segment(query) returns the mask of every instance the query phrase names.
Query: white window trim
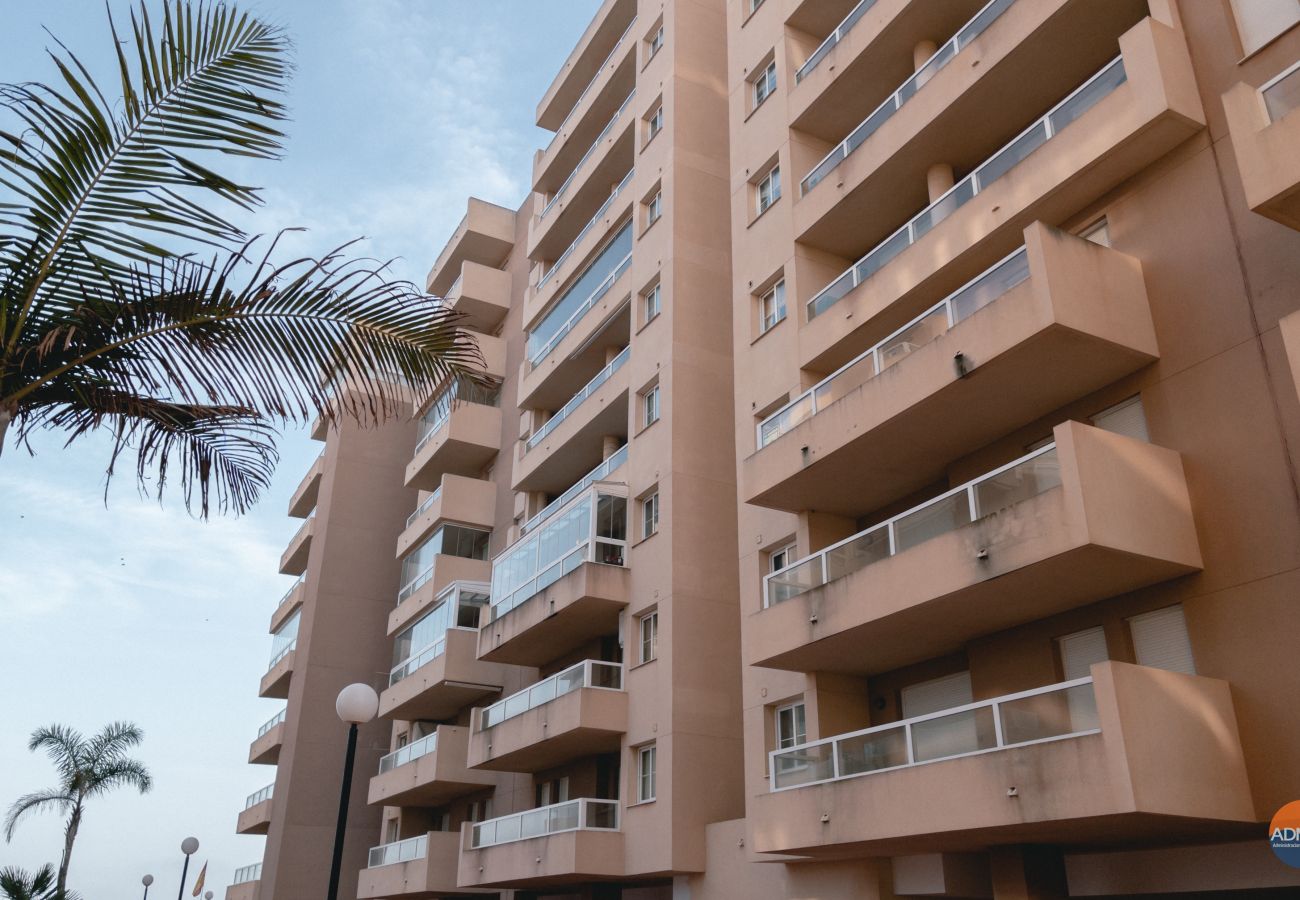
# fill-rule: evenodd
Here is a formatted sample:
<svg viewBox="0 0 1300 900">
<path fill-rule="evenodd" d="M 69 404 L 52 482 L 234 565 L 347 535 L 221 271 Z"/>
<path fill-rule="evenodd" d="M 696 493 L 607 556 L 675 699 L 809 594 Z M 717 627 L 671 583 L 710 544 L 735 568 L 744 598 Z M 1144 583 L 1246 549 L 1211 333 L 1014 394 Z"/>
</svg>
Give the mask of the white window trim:
<svg viewBox="0 0 1300 900">
<path fill-rule="evenodd" d="M 650 744 L 637 749 L 636 786 L 636 804 L 654 802 L 657 798 L 657 744 Z M 645 768 L 647 758 L 650 762 L 648 777 L 650 789 L 648 795 L 645 793 L 647 772 Z"/>
<path fill-rule="evenodd" d="M 657 659 L 657 648 L 658 610 L 654 610 L 637 618 L 638 634 L 638 651 L 640 664 L 648 663 Z M 650 656 L 646 655 L 646 631 L 647 625 L 650 629 Z"/>
<path fill-rule="evenodd" d="M 758 297 L 758 306 L 760 335 L 766 333 L 787 318 L 787 307 L 785 295 L 785 281 L 782 277 Z M 768 316 L 767 309 L 769 300 L 771 301 L 774 311 L 779 309 L 779 315 Z M 779 307 L 776 304 L 779 298 Z"/>
<path fill-rule="evenodd" d="M 755 203 L 756 217 L 762 215 L 780 200 L 782 195 L 781 191 L 780 164 L 775 164 L 755 184 Z"/>
<path fill-rule="evenodd" d="M 657 489 L 643 497 L 640 501 L 640 526 L 642 530 L 641 540 L 645 540 L 659 532 L 660 515 L 659 500 L 659 493 Z M 653 526 L 652 530 L 647 527 L 647 510 L 653 510 L 652 520 Z"/>
<path fill-rule="evenodd" d="M 774 58 L 764 66 L 756 77 L 751 80 L 751 92 L 752 108 L 757 109 L 776 92 L 777 82 L 776 66 Z"/>
<path fill-rule="evenodd" d="M 661 396 L 658 383 L 641 393 L 641 427 L 642 431 L 659 421 L 661 413 Z"/>
<path fill-rule="evenodd" d="M 657 281 L 651 288 L 642 293 L 642 307 L 643 325 L 648 324 L 659 316 L 662 310 L 661 282 Z"/>
</svg>

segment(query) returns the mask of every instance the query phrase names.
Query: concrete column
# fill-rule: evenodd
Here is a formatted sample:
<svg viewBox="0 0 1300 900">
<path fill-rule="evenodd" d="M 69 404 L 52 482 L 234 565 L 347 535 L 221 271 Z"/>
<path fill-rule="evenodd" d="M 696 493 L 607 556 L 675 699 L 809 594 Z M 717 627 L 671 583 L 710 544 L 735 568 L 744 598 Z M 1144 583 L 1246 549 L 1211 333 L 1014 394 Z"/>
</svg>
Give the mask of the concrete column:
<svg viewBox="0 0 1300 900">
<path fill-rule="evenodd" d="M 927 170 L 927 185 L 930 201 L 933 202 L 954 186 L 955 180 L 953 169 L 950 164 L 942 163 L 936 163 Z"/>
<path fill-rule="evenodd" d="M 1063 856 L 1058 848 L 1047 846 L 1006 846 L 989 849 L 992 886 L 995 900 L 1057 900 L 1068 897 Z"/>
<path fill-rule="evenodd" d="M 799 513 L 797 536 L 799 555 L 816 552 L 853 534 L 858 530 L 853 519 L 826 513 L 809 511 Z"/>
<path fill-rule="evenodd" d="M 611 363 L 617 355 L 621 352 L 621 348 L 611 346 L 611 347 L 606 348 L 605 355 L 605 364 L 607 365 Z"/>
<path fill-rule="evenodd" d="M 913 57 L 914 71 L 920 69 L 938 49 L 938 45 L 934 41 L 928 40 L 924 40 L 916 44 L 913 53 Z"/>
<path fill-rule="evenodd" d="M 621 448 L 624 442 L 621 437 L 614 435 L 605 435 L 603 438 L 602 455 L 602 459 L 607 459 L 614 454 L 617 450 Z"/>
</svg>

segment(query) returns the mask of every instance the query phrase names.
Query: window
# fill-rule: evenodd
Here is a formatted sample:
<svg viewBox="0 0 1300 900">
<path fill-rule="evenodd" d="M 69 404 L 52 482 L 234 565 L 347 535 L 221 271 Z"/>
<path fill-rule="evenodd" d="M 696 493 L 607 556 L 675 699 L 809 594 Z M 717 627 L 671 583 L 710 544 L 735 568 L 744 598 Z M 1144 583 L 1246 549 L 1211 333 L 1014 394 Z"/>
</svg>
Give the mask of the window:
<svg viewBox="0 0 1300 900">
<path fill-rule="evenodd" d="M 763 4 L 764 0 L 748 0 L 749 10 L 751 14 L 757 10 Z"/>
<path fill-rule="evenodd" d="M 400 823 L 398 818 L 392 818 L 386 821 L 385 830 L 385 838 L 383 843 L 394 843 L 399 839 L 400 829 Z"/>
<path fill-rule="evenodd" d="M 1063 677 L 1066 681 L 1089 676 L 1092 664 L 1105 661 L 1109 658 L 1104 631 L 1100 626 L 1059 637 L 1056 641 Z"/>
<path fill-rule="evenodd" d="M 642 616 L 638 620 L 638 625 L 640 648 L 640 662 L 645 663 L 657 658 L 657 635 L 658 621 L 657 610 Z"/>
<path fill-rule="evenodd" d="M 1250 54 L 1300 22 L 1300 0 L 1230 0 L 1244 54 Z"/>
<path fill-rule="evenodd" d="M 1094 415 L 1090 421 L 1095 427 L 1115 433 L 1129 436 L 1149 443 L 1149 436 L 1143 407 L 1140 395 L 1129 398 Z"/>
<path fill-rule="evenodd" d="M 755 190 L 756 208 L 756 214 L 760 215 L 781 197 L 780 165 L 773 167 L 762 179 L 757 182 Z"/>
<path fill-rule="evenodd" d="M 1105 217 L 1093 223 L 1082 230 L 1079 234 L 1081 238 L 1105 247 L 1110 247 L 1111 245 L 1107 219 Z"/>
<path fill-rule="evenodd" d="M 1140 665 L 1192 674 L 1196 672 L 1182 605 L 1176 605 L 1159 610 L 1133 617 L 1128 620 L 1134 647 L 1136 662 Z"/>
<path fill-rule="evenodd" d="M 655 745 L 650 745 L 637 750 L 637 802 L 646 802 L 656 799 L 656 761 L 657 751 Z"/>
<path fill-rule="evenodd" d="M 658 384 L 641 394 L 641 406 L 642 410 L 641 425 L 643 429 L 658 421 L 660 414 L 660 395 Z"/>
<path fill-rule="evenodd" d="M 645 202 L 646 216 L 646 228 L 648 228 L 656 222 L 662 215 L 662 190 L 656 190 L 654 194 Z"/>
<path fill-rule="evenodd" d="M 774 59 L 766 65 L 752 82 L 753 98 L 753 107 L 757 108 L 775 91 L 777 83 L 776 74 L 776 65 Z"/>
<path fill-rule="evenodd" d="M 664 44 L 664 29 L 661 23 L 647 40 L 647 62 L 657 54 Z"/>
<path fill-rule="evenodd" d="M 765 333 L 786 318 L 785 286 L 783 278 L 759 297 L 759 307 L 760 333 Z"/>
<path fill-rule="evenodd" d="M 569 799 L 569 778 L 565 776 L 560 778 L 535 783 L 535 806 L 539 807 L 564 802 Z"/>
<path fill-rule="evenodd" d="M 657 490 L 641 499 L 642 538 L 646 538 L 658 532 L 659 520 L 659 496 Z"/>
<path fill-rule="evenodd" d="M 662 103 L 660 103 L 646 119 L 646 138 L 645 143 L 649 143 L 662 130 L 664 123 L 664 113 Z"/>
<path fill-rule="evenodd" d="M 658 281 L 652 287 L 645 291 L 642 295 L 643 323 L 648 323 L 659 315 L 661 308 L 661 286 Z"/>
<path fill-rule="evenodd" d="M 782 750 L 803 744 L 807 741 L 805 707 L 804 702 L 797 702 L 778 707 L 775 711 L 775 740 L 777 750 Z"/>
<path fill-rule="evenodd" d="M 492 817 L 492 800 L 491 797 L 470 802 L 467 812 L 467 817 L 468 821 L 476 823 L 488 820 Z"/>
<path fill-rule="evenodd" d="M 776 572 L 786 567 L 796 560 L 796 544 L 792 542 L 769 553 L 769 572 Z"/>
<path fill-rule="evenodd" d="M 948 716 L 929 720 L 924 728 L 913 731 L 914 759 L 933 759 L 964 754 L 981 747 L 978 720 L 973 716 Z M 900 692 L 902 714 L 905 719 L 969 704 L 973 699 L 969 670 L 905 687 Z"/>
<path fill-rule="evenodd" d="M 451 816 L 449 812 L 443 811 L 438 817 L 434 830 L 442 832 L 447 832 L 451 831 Z"/>
</svg>

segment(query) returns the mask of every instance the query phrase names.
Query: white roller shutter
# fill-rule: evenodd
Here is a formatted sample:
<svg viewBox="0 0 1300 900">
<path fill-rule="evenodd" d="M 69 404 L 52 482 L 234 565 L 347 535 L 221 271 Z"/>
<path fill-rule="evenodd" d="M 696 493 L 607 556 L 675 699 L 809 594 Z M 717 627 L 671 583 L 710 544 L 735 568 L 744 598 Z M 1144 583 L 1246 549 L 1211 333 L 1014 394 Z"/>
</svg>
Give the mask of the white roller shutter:
<svg viewBox="0 0 1300 900">
<path fill-rule="evenodd" d="M 1130 618 L 1129 622 L 1137 664 L 1195 675 L 1195 668 L 1182 605 L 1176 605 Z"/>
<path fill-rule="evenodd" d="M 1064 677 L 1067 681 L 1089 676 L 1091 664 L 1109 659 L 1104 631 L 1100 626 L 1060 637 L 1058 642 Z"/>
</svg>

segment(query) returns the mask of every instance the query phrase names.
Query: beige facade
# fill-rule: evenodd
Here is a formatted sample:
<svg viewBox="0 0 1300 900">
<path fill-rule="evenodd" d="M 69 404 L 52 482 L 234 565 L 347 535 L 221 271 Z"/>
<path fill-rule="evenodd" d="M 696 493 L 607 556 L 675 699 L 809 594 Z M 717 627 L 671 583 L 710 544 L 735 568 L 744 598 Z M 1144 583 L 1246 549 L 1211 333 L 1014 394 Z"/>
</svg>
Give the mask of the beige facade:
<svg viewBox="0 0 1300 900">
<path fill-rule="evenodd" d="M 533 191 L 517 211 L 472 199 L 427 280 L 478 336 L 493 385 L 452 384 L 416 404 L 414 423 L 335 431 L 290 504 L 291 515 L 316 511 L 285 551 L 282 571 L 308 574 L 278 608 L 272 629 L 299 628 L 292 648 L 282 634 L 261 691 L 290 705 L 251 745 L 250 762 L 278 765 L 275 791 L 251 797 L 239 830 L 269 835 L 267 854 L 226 896 L 283 900 L 320 894 L 344 733 L 327 702 L 350 679 L 377 684 L 381 720 L 363 732 L 344 880 L 348 898 L 474 896 L 704 900 L 810 898 L 1137 896 L 1237 890 L 1242 896 L 1293 895 L 1300 879 L 1268 850 L 1264 823 L 1300 790 L 1291 662 L 1300 632 L 1288 609 L 1300 585 L 1300 153 L 1300 9 L 1276 0 L 606 0 L 538 105 L 536 122 L 557 135 L 533 160 Z"/>
</svg>

